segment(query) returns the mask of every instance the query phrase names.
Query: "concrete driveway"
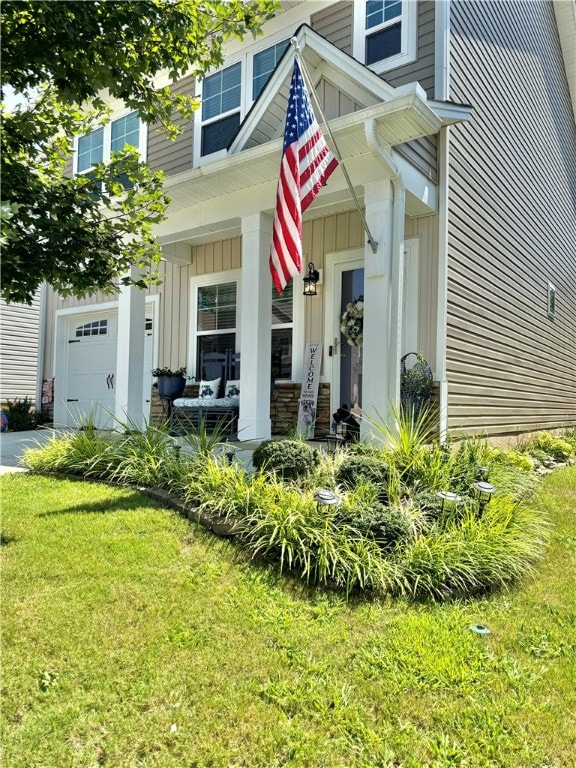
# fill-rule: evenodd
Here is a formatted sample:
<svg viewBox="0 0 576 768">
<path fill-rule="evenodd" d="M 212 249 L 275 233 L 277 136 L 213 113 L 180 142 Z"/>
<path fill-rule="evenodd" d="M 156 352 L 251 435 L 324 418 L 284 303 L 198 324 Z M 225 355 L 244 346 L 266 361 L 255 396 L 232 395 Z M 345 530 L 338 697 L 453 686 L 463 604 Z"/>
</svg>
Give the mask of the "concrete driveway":
<svg viewBox="0 0 576 768">
<path fill-rule="evenodd" d="M 19 459 L 25 448 L 35 446 L 39 443 L 43 443 L 49 440 L 54 434 L 54 430 L 46 428 L 31 431 L 11 432 L 6 432 L 0 433 L 0 473 L 20 471 L 27 471 L 20 464 Z"/>
</svg>

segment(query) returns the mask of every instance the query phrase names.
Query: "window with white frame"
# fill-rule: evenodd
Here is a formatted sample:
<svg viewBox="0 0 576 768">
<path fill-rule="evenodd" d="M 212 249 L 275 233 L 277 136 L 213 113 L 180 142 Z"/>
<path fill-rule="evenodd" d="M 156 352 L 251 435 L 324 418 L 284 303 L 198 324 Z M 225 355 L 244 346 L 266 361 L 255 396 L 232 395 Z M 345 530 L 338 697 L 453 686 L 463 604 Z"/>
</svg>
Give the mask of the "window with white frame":
<svg viewBox="0 0 576 768">
<path fill-rule="evenodd" d="M 288 46 L 290 41 L 286 39 L 266 49 L 255 54 L 253 58 L 252 79 L 252 99 L 256 100 L 267 82 L 271 74 Z"/>
<path fill-rule="evenodd" d="M 201 84 L 200 141 L 195 151 L 200 159 L 227 148 L 238 131 L 241 120 L 261 93 L 269 78 L 289 44 L 289 39 L 285 38 L 261 50 L 249 50 L 235 63 L 205 78 Z"/>
<path fill-rule="evenodd" d="M 227 147 L 237 132 L 240 124 L 240 114 L 242 91 L 242 66 L 240 61 L 204 79 L 202 89 L 202 118 L 201 141 L 201 155 L 205 156 Z"/>
<path fill-rule="evenodd" d="M 88 173 L 95 164 L 109 162 L 112 152 L 122 151 L 127 144 L 140 150 L 142 155 L 145 145 L 145 126 L 141 123 L 137 112 L 132 112 L 110 122 L 104 126 L 97 128 L 78 138 L 75 169 L 76 174 Z"/>
<path fill-rule="evenodd" d="M 207 280 L 193 286 L 194 315 L 193 342 L 192 356 L 195 362 L 196 377 L 201 376 L 200 363 L 203 353 L 212 352 L 226 353 L 226 351 L 236 352 L 238 281 L 227 276 L 219 279 L 212 276 Z"/>
<path fill-rule="evenodd" d="M 294 308 L 293 280 L 286 287 L 280 296 L 273 285 L 272 290 L 272 324 L 271 347 L 271 375 L 273 379 L 291 379 L 292 375 Z"/>
<path fill-rule="evenodd" d="M 354 3 L 354 57 L 378 73 L 386 71 L 416 60 L 417 36 L 417 3 L 413 0 L 369 0 Z"/>
</svg>

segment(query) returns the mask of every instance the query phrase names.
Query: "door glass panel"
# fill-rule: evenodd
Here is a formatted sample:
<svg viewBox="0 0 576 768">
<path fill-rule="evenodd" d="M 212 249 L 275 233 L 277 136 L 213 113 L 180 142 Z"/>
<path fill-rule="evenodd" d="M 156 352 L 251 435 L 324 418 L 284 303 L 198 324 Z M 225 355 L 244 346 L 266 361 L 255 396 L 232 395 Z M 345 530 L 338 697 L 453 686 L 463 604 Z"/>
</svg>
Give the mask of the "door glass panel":
<svg viewBox="0 0 576 768">
<path fill-rule="evenodd" d="M 362 399 L 362 347 L 353 347 L 349 345 L 345 336 L 341 333 L 340 338 L 341 345 L 340 368 L 340 406 L 345 406 L 356 416 L 361 417 Z M 342 271 L 340 317 L 345 312 L 347 304 L 356 300 L 362 296 L 364 288 L 364 268 L 359 268 L 351 270 Z"/>
</svg>

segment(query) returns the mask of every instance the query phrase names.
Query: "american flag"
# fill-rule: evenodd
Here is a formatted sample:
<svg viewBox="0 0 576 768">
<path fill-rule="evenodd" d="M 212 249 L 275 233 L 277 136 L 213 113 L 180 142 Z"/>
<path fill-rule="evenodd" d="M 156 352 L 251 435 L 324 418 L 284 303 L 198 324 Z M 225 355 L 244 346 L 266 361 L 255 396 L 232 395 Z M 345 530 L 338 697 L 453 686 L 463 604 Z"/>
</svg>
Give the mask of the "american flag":
<svg viewBox="0 0 576 768">
<path fill-rule="evenodd" d="M 295 60 L 290 89 L 285 127 L 283 152 L 277 194 L 270 260 L 270 269 L 277 292 L 281 294 L 290 279 L 302 271 L 302 214 L 308 207 L 339 163 L 327 145 L 314 115 L 307 90 L 297 60 Z"/>
</svg>

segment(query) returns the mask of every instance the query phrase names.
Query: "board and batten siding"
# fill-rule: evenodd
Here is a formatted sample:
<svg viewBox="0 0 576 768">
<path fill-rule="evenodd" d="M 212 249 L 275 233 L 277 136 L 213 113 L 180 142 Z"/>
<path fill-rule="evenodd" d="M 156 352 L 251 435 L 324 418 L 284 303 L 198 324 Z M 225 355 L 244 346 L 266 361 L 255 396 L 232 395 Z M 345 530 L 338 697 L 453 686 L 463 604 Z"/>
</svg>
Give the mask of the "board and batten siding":
<svg viewBox="0 0 576 768">
<path fill-rule="evenodd" d="M 20 400 L 27 397 L 36 404 L 38 376 L 40 317 L 41 305 L 40 292 L 36 292 L 32 304 L 9 304 L 0 299 L 0 364 L 1 368 L 0 383 L 0 401 L 3 405 L 8 400 Z"/>
<path fill-rule="evenodd" d="M 576 423 L 576 134 L 552 2 L 453 2 L 451 25 L 451 99 L 473 105 L 472 122 L 451 129 L 447 333 L 448 424 L 451 431 L 509 434 Z M 555 319 L 547 317 L 547 289 L 549 280 L 557 289 Z"/>
<path fill-rule="evenodd" d="M 186 364 L 189 345 L 190 311 L 189 303 L 191 278 L 207 274 L 215 274 L 241 268 L 241 236 L 193 247 L 191 263 L 187 265 L 165 264 L 164 283 L 160 286 L 159 349 L 159 363 L 176 367 Z M 437 227 L 435 216 L 406 221 L 406 235 L 420 239 L 418 348 L 429 361 L 435 361 L 436 293 L 429 290 L 429 285 L 436 285 L 437 259 Z M 303 255 L 305 265 L 311 260 L 319 270 L 325 269 L 325 254 L 362 248 L 366 239 L 361 219 L 357 211 L 348 211 L 307 221 L 303 225 Z M 324 318 L 324 285 L 318 287 L 319 300 L 306 302 L 306 342 L 325 339 Z"/>
<path fill-rule="evenodd" d="M 182 131 L 173 142 L 169 139 L 161 125 L 156 123 L 148 127 L 147 148 L 147 162 L 153 170 L 162 170 L 168 176 L 191 169 L 193 161 L 193 132 L 194 118 L 183 118 L 175 109 L 171 117 L 173 123 L 179 127 Z M 185 95 L 194 96 L 196 92 L 195 77 L 189 76 L 170 86 L 171 92 Z"/>
</svg>

